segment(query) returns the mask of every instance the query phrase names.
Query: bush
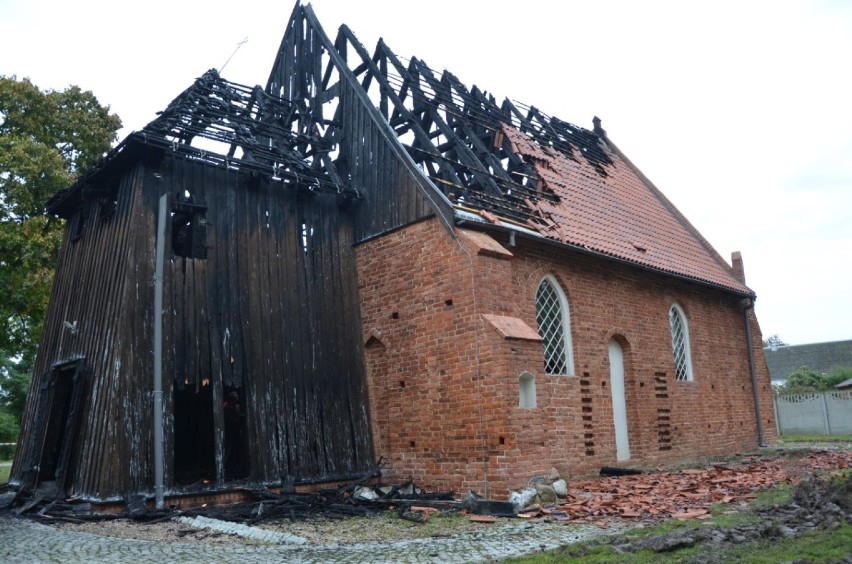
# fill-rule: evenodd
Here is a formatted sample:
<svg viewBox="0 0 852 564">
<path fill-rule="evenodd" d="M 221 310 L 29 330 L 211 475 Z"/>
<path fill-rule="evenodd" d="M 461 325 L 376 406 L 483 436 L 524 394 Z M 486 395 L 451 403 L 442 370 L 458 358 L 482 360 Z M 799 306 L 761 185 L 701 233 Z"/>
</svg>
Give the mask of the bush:
<svg viewBox="0 0 852 564">
<path fill-rule="evenodd" d="M 832 389 L 838 384 L 847 380 L 852 379 L 852 367 L 848 367 L 836 366 L 831 369 L 826 379 L 829 381 Z"/>
<path fill-rule="evenodd" d="M 810 393 L 824 391 L 832 391 L 837 384 L 846 380 L 852 377 L 852 368 L 840 367 L 832 368 L 829 374 L 822 374 L 808 367 L 801 367 L 788 375 L 784 383 L 775 390 L 777 394 Z"/>
</svg>

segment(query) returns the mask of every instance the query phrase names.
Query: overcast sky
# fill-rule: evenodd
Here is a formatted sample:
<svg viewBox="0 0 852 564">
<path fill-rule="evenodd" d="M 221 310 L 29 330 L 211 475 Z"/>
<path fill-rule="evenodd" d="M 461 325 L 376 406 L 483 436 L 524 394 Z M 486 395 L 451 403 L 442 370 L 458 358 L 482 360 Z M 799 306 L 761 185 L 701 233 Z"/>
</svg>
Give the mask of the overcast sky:
<svg viewBox="0 0 852 564">
<path fill-rule="evenodd" d="M 315 0 L 312 6 L 332 40 L 340 23 L 346 23 L 370 52 L 381 36 L 398 55 L 419 57 L 436 70 L 449 69 L 469 86 L 475 84 L 501 98 L 507 96 L 589 129 L 594 115 L 600 116 L 611 140 L 661 189 L 724 257 L 739 249 L 743 254 L 748 285 L 758 293 L 757 312 L 764 336 L 776 334 L 792 345 L 852 338 L 852 1 L 717 0 L 702 2 L 533 0 L 500 1 Z M 143 2 L 28 0 L 0 0 L 0 75 L 28 77 L 42 89 L 62 89 L 73 83 L 92 92 L 124 120 L 124 134 L 140 129 L 207 68 L 221 68 L 243 39 L 247 39 L 223 70 L 224 77 L 235 82 L 264 85 L 294 3 L 289 1 L 147 0 Z"/>
</svg>

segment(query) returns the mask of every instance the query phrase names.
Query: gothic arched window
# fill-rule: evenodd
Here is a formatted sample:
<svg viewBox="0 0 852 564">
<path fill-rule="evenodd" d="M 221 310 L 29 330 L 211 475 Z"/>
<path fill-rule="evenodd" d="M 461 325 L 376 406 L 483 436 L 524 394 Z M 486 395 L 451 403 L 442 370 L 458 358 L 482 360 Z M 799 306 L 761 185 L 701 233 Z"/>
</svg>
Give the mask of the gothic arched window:
<svg viewBox="0 0 852 564">
<path fill-rule="evenodd" d="M 669 310 L 669 315 L 672 343 L 673 358 L 676 371 L 676 380 L 681 381 L 689 381 L 693 380 L 693 376 L 691 362 L 688 327 L 686 316 L 681 307 L 674 303 Z"/>
<path fill-rule="evenodd" d="M 570 327 L 570 316 L 568 302 L 557 281 L 553 276 L 548 275 L 541 281 L 536 294 L 536 309 L 538 333 L 543 338 L 545 374 L 573 374 L 573 358 Z"/>
</svg>

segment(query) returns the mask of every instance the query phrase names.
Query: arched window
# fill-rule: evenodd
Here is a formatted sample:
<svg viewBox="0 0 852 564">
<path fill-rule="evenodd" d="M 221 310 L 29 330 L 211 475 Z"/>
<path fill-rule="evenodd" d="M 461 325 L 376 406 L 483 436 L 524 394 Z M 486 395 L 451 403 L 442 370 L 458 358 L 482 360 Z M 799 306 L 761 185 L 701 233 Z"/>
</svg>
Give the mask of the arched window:
<svg viewBox="0 0 852 564">
<path fill-rule="evenodd" d="M 538 331 L 543 340 L 545 373 L 550 374 L 573 374 L 573 358 L 570 327 L 570 317 L 567 299 L 553 276 L 548 275 L 541 281 L 536 294 L 536 308 Z"/>
<path fill-rule="evenodd" d="M 523 372 L 519 378 L 519 408 L 535 408 L 537 404 L 536 389 L 534 377 L 528 372 Z"/>
<path fill-rule="evenodd" d="M 676 380 L 681 381 L 689 381 L 693 380 L 688 328 L 686 316 L 679 305 L 673 304 L 669 311 L 669 317 L 672 341 L 673 356 L 676 372 Z"/>
</svg>

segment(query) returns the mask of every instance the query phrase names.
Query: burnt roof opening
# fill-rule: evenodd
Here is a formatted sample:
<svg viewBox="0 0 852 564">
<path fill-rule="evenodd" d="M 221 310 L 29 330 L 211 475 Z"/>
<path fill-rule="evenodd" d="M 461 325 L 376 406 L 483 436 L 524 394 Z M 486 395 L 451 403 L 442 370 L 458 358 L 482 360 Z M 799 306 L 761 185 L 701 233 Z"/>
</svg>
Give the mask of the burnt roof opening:
<svg viewBox="0 0 852 564">
<path fill-rule="evenodd" d="M 141 145 L 166 151 L 186 159 L 245 172 L 306 191 L 339 194 L 346 200 L 360 197 L 358 190 L 352 187 L 345 175 L 338 174 L 332 157 L 338 151 L 334 138 L 321 133 L 329 128 L 330 122 L 317 117 L 295 103 L 268 93 L 258 86 L 251 87 L 224 80 L 216 70 L 211 69 L 202 75 L 141 131 L 132 133 L 106 156 L 96 167 L 70 188 L 58 193 L 47 205 L 51 212 L 65 217 L 90 194 L 103 191 L 95 187 L 105 182 L 94 180 L 131 145 Z"/>
</svg>

